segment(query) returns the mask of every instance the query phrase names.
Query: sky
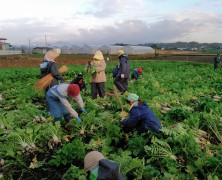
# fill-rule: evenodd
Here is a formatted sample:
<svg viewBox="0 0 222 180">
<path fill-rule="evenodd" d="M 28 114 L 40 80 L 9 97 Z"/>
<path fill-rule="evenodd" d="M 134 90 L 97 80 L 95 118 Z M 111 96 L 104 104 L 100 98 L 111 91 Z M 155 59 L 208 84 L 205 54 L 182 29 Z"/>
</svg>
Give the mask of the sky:
<svg viewBox="0 0 222 180">
<path fill-rule="evenodd" d="M 129 0 L 0 0 L 0 38 L 7 38 L 6 42 L 14 45 L 49 46 L 59 42 L 69 45 L 106 45 L 118 43 L 130 44 L 132 45 L 148 43 L 166 43 L 182 41 L 183 42 L 189 42 L 193 41 L 201 43 L 212 43 L 217 42 L 222 43 L 222 0 Z"/>
</svg>

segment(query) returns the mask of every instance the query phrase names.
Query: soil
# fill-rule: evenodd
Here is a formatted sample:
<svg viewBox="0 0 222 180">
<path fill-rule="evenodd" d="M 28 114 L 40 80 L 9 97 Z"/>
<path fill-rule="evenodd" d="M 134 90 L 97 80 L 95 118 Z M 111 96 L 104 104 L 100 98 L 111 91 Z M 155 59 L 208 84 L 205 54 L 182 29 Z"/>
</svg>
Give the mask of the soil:
<svg viewBox="0 0 222 180">
<path fill-rule="evenodd" d="M 156 54 L 158 54 L 156 56 L 151 54 L 137 55 L 129 55 L 129 59 L 133 61 L 134 60 L 164 60 L 183 61 L 197 62 L 206 63 L 213 63 L 215 55 L 213 54 L 201 54 L 194 51 L 182 51 L 176 50 L 178 51 L 172 50 L 157 50 Z M 7 59 L 7 57 L 4 58 L 6 59 L 1 59 L 0 62 L 0 68 L 7 68 L 28 67 L 39 67 L 39 65 L 42 61 L 42 58 L 32 58 L 30 57 L 17 60 L 11 59 Z M 62 65 L 82 64 L 83 65 L 87 64 L 90 58 L 91 57 L 80 57 L 76 56 L 78 57 L 68 57 L 62 58 L 64 57 L 59 57 L 56 61 L 59 66 Z M 117 57 L 113 55 L 114 56 L 110 59 L 114 59 L 111 61 L 118 61 Z"/>
</svg>

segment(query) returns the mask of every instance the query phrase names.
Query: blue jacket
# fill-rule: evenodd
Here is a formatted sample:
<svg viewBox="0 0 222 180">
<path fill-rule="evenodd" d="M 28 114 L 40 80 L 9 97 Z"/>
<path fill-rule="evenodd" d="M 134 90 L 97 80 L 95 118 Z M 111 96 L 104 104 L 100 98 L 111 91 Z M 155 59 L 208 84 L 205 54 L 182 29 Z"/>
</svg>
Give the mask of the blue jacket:
<svg viewBox="0 0 222 180">
<path fill-rule="evenodd" d="M 159 133 L 162 127 L 158 119 L 154 114 L 153 112 L 146 103 L 141 102 L 137 105 L 133 106 L 131 110 L 130 109 L 130 114 L 128 119 L 124 119 L 122 122 L 122 123 L 128 130 L 129 131 L 133 129 L 134 128 L 140 132 L 145 132 L 148 130 L 150 130 Z"/>
</svg>

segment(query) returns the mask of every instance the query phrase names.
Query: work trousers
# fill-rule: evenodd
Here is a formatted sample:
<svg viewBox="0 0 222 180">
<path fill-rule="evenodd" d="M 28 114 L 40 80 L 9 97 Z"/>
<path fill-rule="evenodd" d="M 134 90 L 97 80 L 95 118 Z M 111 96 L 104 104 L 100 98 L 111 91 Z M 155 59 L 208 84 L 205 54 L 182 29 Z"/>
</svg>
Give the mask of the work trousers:
<svg viewBox="0 0 222 180">
<path fill-rule="evenodd" d="M 128 90 L 128 78 L 123 78 L 117 77 L 114 79 L 114 83 L 119 91 L 122 93 Z"/>
<path fill-rule="evenodd" d="M 93 99 L 96 99 L 97 98 L 97 94 L 99 94 L 100 97 L 104 97 L 105 95 L 105 83 L 104 82 L 98 83 L 91 82 L 91 94 Z"/>
</svg>

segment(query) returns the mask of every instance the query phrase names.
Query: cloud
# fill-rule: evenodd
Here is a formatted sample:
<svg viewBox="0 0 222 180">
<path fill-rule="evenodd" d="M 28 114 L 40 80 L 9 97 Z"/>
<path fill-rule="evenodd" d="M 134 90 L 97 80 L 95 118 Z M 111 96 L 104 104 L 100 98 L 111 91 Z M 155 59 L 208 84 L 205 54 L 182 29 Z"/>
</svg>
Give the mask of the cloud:
<svg viewBox="0 0 222 180">
<path fill-rule="evenodd" d="M 119 43 L 137 44 L 141 43 L 164 42 L 186 41 L 186 39 L 190 39 L 192 38 L 190 34 L 195 33 L 208 31 L 212 31 L 210 24 L 214 27 L 217 25 L 221 29 L 221 19 L 214 19 L 210 17 L 208 20 L 203 22 L 189 19 L 180 20 L 180 21 L 172 19 L 160 19 L 159 21 L 151 23 L 147 23 L 146 21 L 138 20 L 128 20 L 120 22 L 116 22 L 114 25 L 97 27 L 91 28 L 82 28 L 77 26 L 75 29 L 68 27 L 65 22 L 62 26 L 60 23 L 51 23 L 45 20 L 39 20 L 34 22 L 29 19 L 22 19 L 13 24 L 13 21 L 7 21 L 8 23 L 3 25 L 5 26 L 4 30 L 7 31 L 7 36 L 14 38 L 15 33 L 21 42 L 26 43 L 30 40 L 36 44 L 44 44 L 46 37 L 48 43 L 52 44 L 58 41 L 65 41 L 70 44 L 92 44 L 97 45 Z"/>
<path fill-rule="evenodd" d="M 116 23 L 115 26 L 107 26 L 100 29 L 92 29 L 88 30 L 84 29 L 79 29 L 77 34 L 69 34 L 69 39 L 78 44 L 83 42 L 87 44 L 100 44 L 98 45 L 105 44 L 121 43 L 134 44 L 143 43 L 156 42 L 173 41 L 179 37 L 184 37 L 192 31 L 191 27 L 191 23 L 188 21 L 178 22 L 166 20 L 160 21 L 156 23 L 149 25 L 145 22 L 140 20 L 133 20 L 129 21 L 124 21 L 120 23 Z"/>
<path fill-rule="evenodd" d="M 33 18 L 29 17 L 12 19 L 6 19 L 0 20 L 0 32 L 1 36 L 7 38 L 10 43 L 27 43 L 30 39 L 32 43 L 39 44 L 44 44 L 47 38 L 48 43 L 52 44 L 58 41 L 64 41 L 70 44 L 75 44 L 79 45 L 84 44 L 95 44 L 95 45 L 119 43 L 136 44 L 158 42 L 193 41 L 198 41 L 203 40 L 207 42 L 214 41 L 222 41 L 221 37 L 218 36 L 222 30 L 222 16 L 221 12 L 215 13 L 209 10 L 204 11 L 197 9 L 194 5 L 179 11 L 166 12 L 164 11 L 156 11 L 151 8 L 147 8 L 147 2 L 154 2 L 152 1 L 138 0 L 140 1 L 130 0 L 126 5 L 120 0 L 113 0 L 111 5 L 109 0 L 100 1 L 92 0 L 92 4 L 88 4 L 86 9 L 81 10 L 75 11 L 67 16 L 43 17 L 39 17 Z M 214 1 L 214 3 L 220 3 L 220 1 Z M 134 11 L 135 7 L 140 10 Z M 163 0 L 165 3 L 169 1 Z M 211 2 L 209 6 L 213 6 Z M 206 6 L 202 4 L 201 7 Z"/>
</svg>

